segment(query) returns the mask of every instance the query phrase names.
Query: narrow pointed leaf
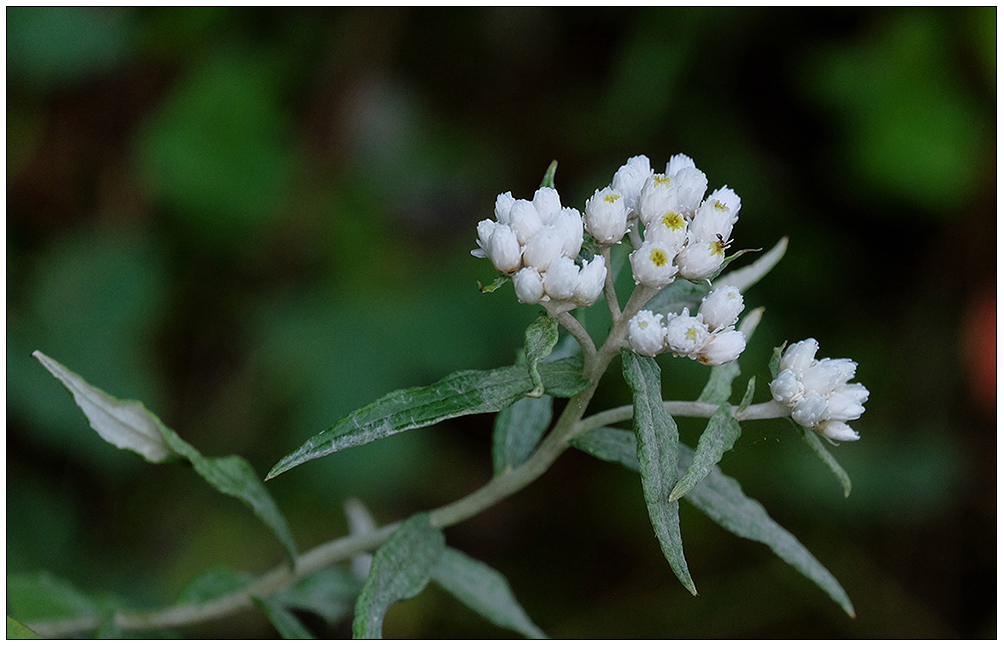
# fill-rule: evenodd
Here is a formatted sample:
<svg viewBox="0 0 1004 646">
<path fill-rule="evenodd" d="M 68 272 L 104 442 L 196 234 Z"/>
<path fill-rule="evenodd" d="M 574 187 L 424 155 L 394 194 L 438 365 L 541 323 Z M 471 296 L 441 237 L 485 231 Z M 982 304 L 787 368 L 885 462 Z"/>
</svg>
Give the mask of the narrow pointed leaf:
<svg viewBox="0 0 1004 646">
<path fill-rule="evenodd" d="M 502 574 L 485 564 L 455 549 L 447 547 L 433 574 L 434 580 L 467 606 L 496 625 L 515 631 L 529 638 L 542 639 L 547 637 L 529 618 L 516 599 L 506 579 Z"/>
<path fill-rule="evenodd" d="M 788 241 L 788 237 L 783 237 L 774 247 L 751 264 L 725 274 L 714 280 L 714 289 L 727 285 L 733 285 L 739 288 L 740 292 L 744 292 L 750 287 L 758 282 L 772 270 L 785 254 Z"/>
<path fill-rule="evenodd" d="M 795 424 L 805 441 L 816 454 L 827 466 L 833 474 L 842 488 L 846 498 L 850 495 L 852 485 L 849 476 L 824 445 L 822 440 L 818 434 L 811 429 L 800 426 Z"/>
<path fill-rule="evenodd" d="M 6 637 L 8 640 L 17 639 L 41 639 L 41 636 L 8 615 L 7 614 Z"/>
<path fill-rule="evenodd" d="M 353 632 L 354 638 L 381 638 L 384 616 L 391 605 L 400 600 L 414 597 L 426 587 L 445 549 L 445 542 L 442 532 L 430 525 L 428 514 L 422 513 L 413 516 L 403 523 L 376 552 L 369 575 L 364 584 L 356 605 Z"/>
<path fill-rule="evenodd" d="M 539 398 L 524 397 L 498 413 L 494 426 L 492 452 L 494 473 L 497 475 L 511 468 L 515 468 L 523 464 L 533 451 L 552 419 L 552 397 L 545 395 Z"/>
<path fill-rule="evenodd" d="M 654 358 L 640 356 L 626 349 L 622 353 L 624 377 L 633 392 L 634 414 L 634 429 L 637 440 L 637 453 L 644 495 L 652 523 L 664 554 L 678 578 L 695 597 L 697 592 L 684 557 L 679 517 L 679 502 L 670 500 L 670 494 L 678 478 L 679 447 L 677 425 L 663 405 L 661 390 L 661 376 L 660 369 Z"/>
<path fill-rule="evenodd" d="M 678 314 L 686 307 L 692 312 L 696 311 L 704 297 L 708 295 L 711 287 L 706 283 L 696 283 L 688 280 L 678 279 L 669 284 L 649 300 L 645 308 L 657 314 Z"/>
<path fill-rule="evenodd" d="M 465 415 L 500 411 L 524 396 L 533 387 L 525 364 L 490 370 L 468 370 L 454 373 L 433 385 L 396 391 L 382 397 L 338 421 L 332 426 L 311 438 L 298 449 L 281 460 L 270 471 L 268 478 L 272 478 L 298 465 L 343 449 L 368 443 L 407 430 L 429 426 L 444 420 Z M 538 369 L 547 393 L 557 397 L 570 397 L 581 391 L 588 383 L 581 373 L 581 359 L 572 358 L 539 364 Z"/>
<path fill-rule="evenodd" d="M 675 486 L 670 496 L 670 500 L 677 500 L 685 495 L 692 489 L 718 464 L 725 452 L 729 451 L 741 434 L 741 428 L 738 422 L 731 416 L 731 406 L 727 403 L 723 403 L 711 417 L 698 442 L 694 457 L 686 472 Z"/>
<path fill-rule="evenodd" d="M 710 371 L 709 379 L 697 400 L 699 401 L 714 404 L 722 404 L 728 402 L 732 393 L 732 382 L 742 373 L 737 360 L 725 364 L 713 366 Z"/>
<path fill-rule="evenodd" d="M 138 402 L 118 400 L 102 391 L 37 350 L 33 355 L 69 389 L 77 403 L 101 437 L 115 446 L 137 452 L 150 462 L 161 462 L 172 456 L 185 458 L 206 481 L 218 491 L 241 500 L 273 531 L 291 559 L 295 559 L 296 549 L 286 521 L 251 466 L 240 456 L 229 456 L 218 458 L 206 458 Z"/>
<path fill-rule="evenodd" d="M 541 313 L 535 321 L 525 330 L 525 356 L 533 388 L 527 393 L 528 397 L 538 398 L 545 393 L 545 387 L 538 371 L 538 364 L 551 353 L 558 340 L 558 325 L 556 320 L 545 313 Z"/>
<path fill-rule="evenodd" d="M 846 593 L 832 574 L 792 535 L 772 519 L 760 503 L 744 494 L 738 481 L 725 475 L 717 466 L 684 497 L 718 524 L 735 535 L 765 544 L 778 556 L 822 589 L 850 616 L 854 617 L 854 609 Z M 625 430 L 601 426 L 573 440 L 573 446 L 604 460 L 617 463 L 637 472 L 641 468 L 634 454 L 636 440 L 634 434 Z M 693 450 L 681 444 L 681 471 L 685 470 L 693 455 Z"/>
<path fill-rule="evenodd" d="M 369 511 L 362 502 L 357 499 L 353 498 L 345 501 L 343 506 L 348 523 L 350 536 L 363 536 L 376 531 L 377 523 Z M 364 552 L 352 556 L 351 563 L 352 571 L 360 580 L 364 580 L 368 575 L 373 556 Z"/>
<path fill-rule="evenodd" d="M 315 613 L 331 624 L 335 624 L 347 617 L 351 616 L 364 582 L 349 571 L 333 567 L 320 570 L 302 578 L 290 587 L 270 597 L 268 601 L 278 603 L 287 608 L 309 611 Z"/>
<path fill-rule="evenodd" d="M 555 175 L 558 164 L 557 160 L 553 160 L 549 165 L 544 174 L 540 187 L 543 188 L 555 188 Z"/>
<path fill-rule="evenodd" d="M 311 639 L 315 638 L 296 616 L 286 608 L 277 603 L 253 598 L 254 604 L 264 613 L 283 639 Z"/>
<path fill-rule="evenodd" d="M 147 410 L 140 402 L 119 400 L 106 394 L 37 349 L 33 354 L 51 374 L 61 381 L 73 396 L 76 403 L 86 415 L 92 428 L 106 441 L 118 448 L 129 450 L 139 454 L 149 462 L 158 463 L 165 461 L 174 455 L 162 436 L 160 429 L 163 425 L 158 418 Z"/>
<path fill-rule="evenodd" d="M 738 412 L 745 411 L 751 404 L 755 393 L 756 377 L 752 376 L 749 380 L 744 394 L 738 407 Z"/>
</svg>

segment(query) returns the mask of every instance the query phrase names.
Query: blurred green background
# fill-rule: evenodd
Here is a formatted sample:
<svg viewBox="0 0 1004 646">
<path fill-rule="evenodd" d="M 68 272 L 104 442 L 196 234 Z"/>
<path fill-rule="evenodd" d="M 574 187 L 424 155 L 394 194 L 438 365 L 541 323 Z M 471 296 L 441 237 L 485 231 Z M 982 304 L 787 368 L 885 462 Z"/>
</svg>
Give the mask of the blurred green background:
<svg viewBox="0 0 1004 646">
<path fill-rule="evenodd" d="M 395 388 L 432 383 L 453 370 L 509 365 L 537 308 L 518 305 L 509 286 L 486 296 L 476 286 L 494 278 L 490 264 L 470 257 L 477 221 L 489 216 L 499 191 L 529 198 L 552 158 L 564 203 L 579 207 L 630 155 L 647 154 L 656 168 L 677 151 L 691 155 L 714 187 L 728 184 L 743 197 L 736 247 L 767 247 L 789 234 L 790 251 L 776 270 L 747 294 L 747 307 L 766 305 L 766 316 L 741 363 L 764 400 L 771 347 L 814 335 L 824 356 L 854 358 L 871 395 L 857 441 L 832 450 L 855 482 L 849 499 L 786 422 L 751 422 L 723 465 L 842 582 L 859 612 L 855 621 L 764 547 L 733 537 L 685 505 L 682 532 L 700 598 L 692 599 L 674 578 L 651 532 L 636 475 L 572 452 L 526 491 L 446 533 L 448 542 L 505 573 L 527 611 L 549 636 L 564 638 L 996 638 L 996 7 L 957 9 L 604 9 L 170 9 L 7 8 L 7 573 L 49 570 L 86 590 L 111 592 L 141 608 L 171 603 L 187 580 L 217 564 L 260 573 L 280 561 L 280 547 L 249 512 L 179 465 L 154 466 L 102 443 L 64 390 L 29 354 L 38 348 L 114 395 L 139 399 L 206 455 L 241 454 L 263 475 L 278 459 L 344 414 Z M 358 496 L 382 523 L 446 503 L 490 478 L 490 415 L 403 434 L 310 463 L 269 483 L 303 550 L 346 531 L 341 501 Z M 433 587 L 390 610 L 384 634 L 402 638 L 509 637 Z M 263 617 L 252 612 L 178 632 L 184 636 L 274 637 Z M 707 370 L 691 361 L 662 360 L 667 398 L 697 396 Z M 628 395 L 613 377 L 595 407 L 625 404 Z M 701 424 L 682 421 L 683 439 L 695 443 Z M 349 636 L 348 622 L 325 632 L 326 636 Z"/>
</svg>

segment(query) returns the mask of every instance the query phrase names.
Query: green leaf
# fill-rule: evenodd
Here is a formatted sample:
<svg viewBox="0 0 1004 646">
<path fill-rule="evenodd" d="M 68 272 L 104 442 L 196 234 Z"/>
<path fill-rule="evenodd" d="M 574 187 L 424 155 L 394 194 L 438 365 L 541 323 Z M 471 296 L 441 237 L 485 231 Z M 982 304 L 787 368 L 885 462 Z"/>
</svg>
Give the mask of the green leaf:
<svg viewBox="0 0 1004 646">
<path fill-rule="evenodd" d="M 831 471 L 843 489 L 845 497 L 848 497 L 851 491 L 851 481 L 848 475 L 824 445 L 819 435 L 811 429 L 800 426 L 796 423 L 792 422 L 799 430 L 803 438 L 816 454 L 827 466 Z"/>
<path fill-rule="evenodd" d="M 86 415 L 92 428 L 106 441 L 118 448 L 125 449 L 138 453 L 149 462 L 160 463 L 175 455 L 161 434 L 162 422 L 139 402 L 119 400 L 92 386 L 79 376 L 36 349 L 32 355 L 71 392 L 76 403 Z"/>
<path fill-rule="evenodd" d="M 713 366 L 710 371 L 709 378 L 697 401 L 715 404 L 727 403 L 731 397 L 733 380 L 740 375 L 741 370 L 736 360 L 725 364 Z"/>
<path fill-rule="evenodd" d="M 661 371 L 654 358 L 640 356 L 624 348 L 622 356 L 624 378 L 633 392 L 634 414 L 634 430 L 637 437 L 637 453 L 644 495 L 650 518 L 663 551 L 674 572 L 687 589 L 696 596 L 697 592 L 685 560 L 680 530 L 679 503 L 669 497 L 678 477 L 679 444 L 677 425 L 663 405 L 661 390 Z"/>
<path fill-rule="evenodd" d="M 528 397 L 539 397 L 544 394 L 545 388 L 538 371 L 538 363 L 547 357 L 552 351 L 558 340 L 558 325 L 555 319 L 542 312 L 534 322 L 525 330 L 525 357 L 533 387 L 531 391 L 527 393 Z"/>
<path fill-rule="evenodd" d="M 7 575 L 7 611 L 23 621 L 47 620 L 100 615 L 103 607 L 95 599 L 81 591 L 70 583 L 47 572 L 40 572 L 35 574 Z"/>
<path fill-rule="evenodd" d="M 201 573 L 187 584 L 177 598 L 177 603 L 181 605 L 205 603 L 242 590 L 257 580 L 255 575 L 225 566 L 219 566 Z"/>
<path fill-rule="evenodd" d="M 557 160 L 553 160 L 545 171 L 540 187 L 543 188 L 555 188 L 555 175 L 558 164 Z"/>
<path fill-rule="evenodd" d="M 524 397 L 499 413 L 495 421 L 493 436 L 492 454 L 494 473 L 497 475 L 511 468 L 515 468 L 523 464 L 530 455 L 552 420 L 552 397 L 545 395 L 539 398 Z"/>
<path fill-rule="evenodd" d="M 510 280 L 509 276 L 501 274 L 495 278 L 495 280 L 487 285 L 484 285 L 478 282 L 478 288 L 481 293 L 491 293 L 495 291 Z"/>
<path fill-rule="evenodd" d="M 334 624 L 351 615 L 362 587 L 362 581 L 350 572 L 337 568 L 325 568 L 302 578 L 290 587 L 270 597 L 269 601 L 278 603 L 285 607 L 313 612 L 321 617 L 330 624 Z"/>
<path fill-rule="evenodd" d="M 730 405 L 726 402 L 722 404 L 709 420 L 707 425 L 698 442 L 697 448 L 693 459 L 685 474 L 675 486 L 670 496 L 671 501 L 677 500 L 685 495 L 705 477 L 720 461 L 724 453 L 730 450 L 741 434 L 741 428 L 738 422 L 732 417 Z"/>
<path fill-rule="evenodd" d="M 755 375 L 749 378 L 746 390 L 738 407 L 738 413 L 747 409 L 752 402 L 755 392 L 756 378 Z"/>
<path fill-rule="evenodd" d="M 660 291 L 648 301 L 644 308 L 658 314 L 680 314 L 685 307 L 692 312 L 696 311 L 704 297 L 709 293 L 710 287 L 708 283 L 695 283 L 688 280 L 678 279 L 671 283 Z"/>
<path fill-rule="evenodd" d="M 774 348 L 771 359 L 769 361 L 768 367 L 772 377 L 772 380 L 777 378 L 780 371 L 780 366 L 781 356 L 786 344 L 781 344 L 783 345 Z"/>
<path fill-rule="evenodd" d="M 6 637 L 8 640 L 15 639 L 42 639 L 39 635 L 16 620 L 7 615 Z"/>
<path fill-rule="evenodd" d="M 542 639 L 547 637 L 529 618 L 516 599 L 507 581 L 503 575 L 484 563 L 474 559 L 457 550 L 446 548 L 433 574 L 434 580 L 468 607 L 498 626 L 518 632 L 529 638 Z"/>
<path fill-rule="evenodd" d="M 296 549 L 286 521 L 251 466 L 240 456 L 229 456 L 218 458 L 206 458 L 196 449 L 182 439 L 139 402 L 119 400 L 90 385 L 79 376 L 38 350 L 32 354 L 69 390 L 91 424 L 103 439 L 116 446 L 136 452 L 151 462 L 162 462 L 170 457 L 180 456 L 188 460 L 199 474 L 217 491 L 241 500 L 275 533 L 291 560 L 295 559 Z"/>
<path fill-rule="evenodd" d="M 787 248 L 788 238 L 784 236 L 772 249 L 751 264 L 723 275 L 713 281 L 714 289 L 728 285 L 733 285 L 739 288 L 740 292 L 744 292 L 750 287 L 758 282 L 768 273 L 772 270 L 785 254 Z"/>
<path fill-rule="evenodd" d="M 365 505 L 359 499 L 351 498 L 342 503 L 348 524 L 350 536 L 364 536 L 377 530 L 377 523 Z M 358 577 L 360 581 L 365 579 L 368 574 L 372 559 L 372 555 L 363 551 L 352 556 L 351 561 L 352 572 Z"/>
<path fill-rule="evenodd" d="M 844 590 L 830 572 L 826 570 L 798 540 L 771 518 L 761 504 L 745 495 L 736 480 L 723 474 L 716 465 L 702 481 L 684 497 L 723 528 L 739 536 L 765 544 L 778 556 L 816 584 L 853 618 L 854 609 Z M 640 466 L 634 454 L 636 439 L 630 431 L 602 426 L 572 440 L 574 446 L 603 460 L 618 463 L 634 471 L 640 471 Z M 680 470 L 684 471 L 693 458 L 693 450 L 680 444 L 681 458 Z"/>
<path fill-rule="evenodd" d="M 473 370 L 456 372 L 433 385 L 396 391 L 382 397 L 338 421 L 332 426 L 311 438 L 298 449 L 281 460 L 273 467 L 266 479 L 272 478 L 298 465 L 343 449 L 364 444 L 407 430 L 429 426 L 444 420 L 466 415 L 500 411 L 524 396 L 533 386 L 525 365 L 483 371 Z M 547 393 L 559 397 L 571 397 L 585 388 L 588 382 L 581 374 L 581 358 L 572 358 L 538 365 L 538 369 Z"/>
<path fill-rule="evenodd" d="M 430 525 L 428 514 L 419 513 L 406 520 L 376 552 L 369 575 L 364 584 L 356 604 L 353 632 L 354 638 L 381 638 L 383 619 L 389 607 L 399 600 L 412 598 L 421 592 L 429 582 L 445 548 L 445 542 L 442 532 Z"/>
<path fill-rule="evenodd" d="M 278 603 L 266 601 L 253 597 L 254 604 L 261 609 L 283 639 L 313 639 L 315 638 L 293 613 Z"/>
</svg>

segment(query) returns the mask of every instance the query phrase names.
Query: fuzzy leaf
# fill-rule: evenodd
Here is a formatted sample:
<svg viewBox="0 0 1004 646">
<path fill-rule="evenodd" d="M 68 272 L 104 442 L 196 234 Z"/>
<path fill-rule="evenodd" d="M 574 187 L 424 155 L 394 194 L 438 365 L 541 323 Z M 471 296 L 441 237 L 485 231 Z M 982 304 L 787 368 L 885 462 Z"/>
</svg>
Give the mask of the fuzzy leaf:
<svg viewBox="0 0 1004 646">
<path fill-rule="evenodd" d="M 538 371 L 538 364 L 551 353 L 558 340 L 558 325 L 555 319 L 542 312 L 534 322 L 525 330 L 525 358 L 533 387 L 533 389 L 525 395 L 535 398 L 542 396 L 545 392 L 545 388 Z"/>
<path fill-rule="evenodd" d="M 677 500 L 685 495 L 705 477 L 718 464 L 724 453 L 730 450 L 741 434 L 741 428 L 738 422 L 731 416 L 731 406 L 727 402 L 722 404 L 709 420 L 707 425 L 698 442 L 694 457 L 684 476 L 676 484 L 670 496 L 671 501 Z"/>
<path fill-rule="evenodd" d="M 853 607 L 846 593 L 832 574 L 792 535 L 772 519 L 760 503 L 746 496 L 736 480 L 723 474 L 716 465 L 684 498 L 693 504 L 715 522 L 735 535 L 765 544 L 778 556 L 822 589 L 851 616 L 855 616 Z M 636 441 L 633 432 L 602 426 L 573 440 L 573 445 L 603 460 L 618 463 L 634 471 L 641 469 L 634 455 Z M 693 450 L 681 444 L 680 470 L 684 471 L 693 458 Z"/>
<path fill-rule="evenodd" d="M 289 610 L 278 603 L 270 601 L 265 601 L 253 597 L 254 604 L 261 609 L 283 639 L 314 639 L 314 637 L 296 616 Z"/>
<path fill-rule="evenodd" d="M 714 289 L 728 285 L 733 285 L 739 288 L 740 292 L 744 292 L 750 287 L 758 282 L 768 273 L 772 270 L 785 254 L 788 241 L 788 237 L 783 237 L 774 247 L 751 264 L 723 275 L 714 280 Z"/>
<path fill-rule="evenodd" d="M 433 574 L 434 580 L 467 606 L 496 625 L 516 631 L 529 638 L 541 639 L 547 636 L 531 621 L 516 599 L 506 579 L 502 574 L 485 564 L 457 550 L 446 548 Z"/>
<path fill-rule="evenodd" d="M 704 297 L 708 295 L 710 288 L 707 283 L 697 283 L 678 278 L 661 290 L 647 302 L 644 308 L 658 314 L 679 314 L 686 306 L 693 314 L 701 303 Z"/>
<path fill-rule="evenodd" d="M 738 407 L 739 413 L 747 409 L 752 402 L 755 393 L 756 377 L 752 376 L 749 380 L 744 394 Z"/>
<path fill-rule="evenodd" d="M 732 384 L 735 378 L 740 376 L 741 370 L 737 360 L 725 364 L 713 366 L 710 371 L 708 380 L 697 401 L 715 404 L 722 404 L 728 402 L 732 393 Z"/>
<path fill-rule="evenodd" d="M 811 429 L 795 424 L 805 441 L 816 454 L 827 466 L 831 471 L 843 489 L 846 498 L 850 495 L 852 485 L 849 476 L 823 444 L 823 441 L 817 433 Z"/>
<path fill-rule="evenodd" d="M 388 609 L 397 601 L 414 597 L 426 587 L 445 549 L 445 542 L 442 532 L 430 525 L 428 514 L 420 513 L 406 520 L 376 552 L 369 575 L 364 584 L 356 604 L 353 632 L 354 638 L 381 638 L 383 619 Z"/>
<path fill-rule="evenodd" d="M 540 187 L 543 188 L 555 188 L 555 177 L 558 164 L 557 160 L 553 160 L 549 165 L 544 174 Z"/>
<path fill-rule="evenodd" d="M 351 573 L 339 568 L 325 568 L 302 578 L 290 587 L 270 597 L 269 601 L 278 603 L 287 608 L 309 611 L 321 616 L 330 624 L 334 624 L 351 615 L 357 599 L 362 588 L 362 581 Z"/>
<path fill-rule="evenodd" d="M 545 395 L 539 398 L 524 397 L 498 413 L 494 425 L 492 454 L 494 473 L 498 475 L 508 469 L 520 466 L 530 455 L 552 420 L 552 397 Z"/>
<path fill-rule="evenodd" d="M 129 450 L 139 454 L 149 462 L 158 463 L 165 461 L 174 455 L 161 434 L 162 422 L 139 402 L 119 400 L 92 386 L 80 377 L 37 349 L 32 355 L 71 392 L 76 403 L 86 415 L 92 428 L 106 441 L 118 448 Z"/>
<path fill-rule="evenodd" d="M 622 351 L 623 372 L 625 379 L 633 393 L 634 413 L 634 429 L 637 440 L 637 455 L 641 470 L 642 487 L 651 520 L 662 549 L 674 572 L 687 589 L 696 596 L 697 592 L 686 563 L 680 531 L 679 502 L 669 498 L 678 477 L 679 443 L 676 423 L 663 406 L 660 369 L 654 358 L 643 357 L 626 349 Z"/>
<path fill-rule="evenodd" d="M 407 430 L 429 426 L 441 421 L 465 415 L 500 411 L 524 396 L 533 387 L 525 364 L 485 371 L 471 370 L 453 373 L 434 385 L 401 390 L 390 393 L 346 416 L 324 431 L 312 437 L 298 449 L 281 460 L 272 468 L 267 479 L 272 478 L 298 465 L 343 449 L 364 444 Z M 574 358 L 539 364 L 539 372 L 547 393 L 559 397 L 572 397 L 589 383 L 581 375 L 581 359 Z"/>
</svg>

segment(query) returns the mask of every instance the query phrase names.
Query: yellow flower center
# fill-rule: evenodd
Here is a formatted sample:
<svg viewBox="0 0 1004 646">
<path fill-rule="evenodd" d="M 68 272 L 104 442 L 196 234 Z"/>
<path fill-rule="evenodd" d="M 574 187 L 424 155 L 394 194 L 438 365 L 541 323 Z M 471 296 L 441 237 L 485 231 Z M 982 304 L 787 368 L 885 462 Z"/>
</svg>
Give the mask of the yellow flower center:
<svg viewBox="0 0 1004 646">
<path fill-rule="evenodd" d="M 709 243 L 709 251 L 714 255 L 724 255 L 725 245 L 721 240 L 716 240 Z"/>
<path fill-rule="evenodd" d="M 666 265 L 669 261 L 668 256 L 664 250 L 657 248 L 650 251 L 650 259 L 656 266 L 661 268 Z"/>
<path fill-rule="evenodd" d="M 667 186 L 670 182 L 670 178 L 667 176 L 659 174 L 653 175 L 653 181 L 655 185 L 661 185 L 666 184 Z"/>
<path fill-rule="evenodd" d="M 686 330 L 685 336 L 687 340 L 694 341 L 697 339 L 698 331 L 695 326 L 691 326 Z"/>
<path fill-rule="evenodd" d="M 677 230 L 685 226 L 685 220 L 677 213 L 672 211 L 668 211 L 661 218 L 662 223 L 669 229 Z"/>
<path fill-rule="evenodd" d="M 723 202 L 720 200 L 716 199 L 714 203 L 714 208 L 718 210 L 723 211 L 728 210 L 728 206 Z"/>
<path fill-rule="evenodd" d="M 609 194 L 603 197 L 604 200 L 610 203 L 613 203 L 617 201 L 621 196 L 617 194 Z"/>
</svg>

